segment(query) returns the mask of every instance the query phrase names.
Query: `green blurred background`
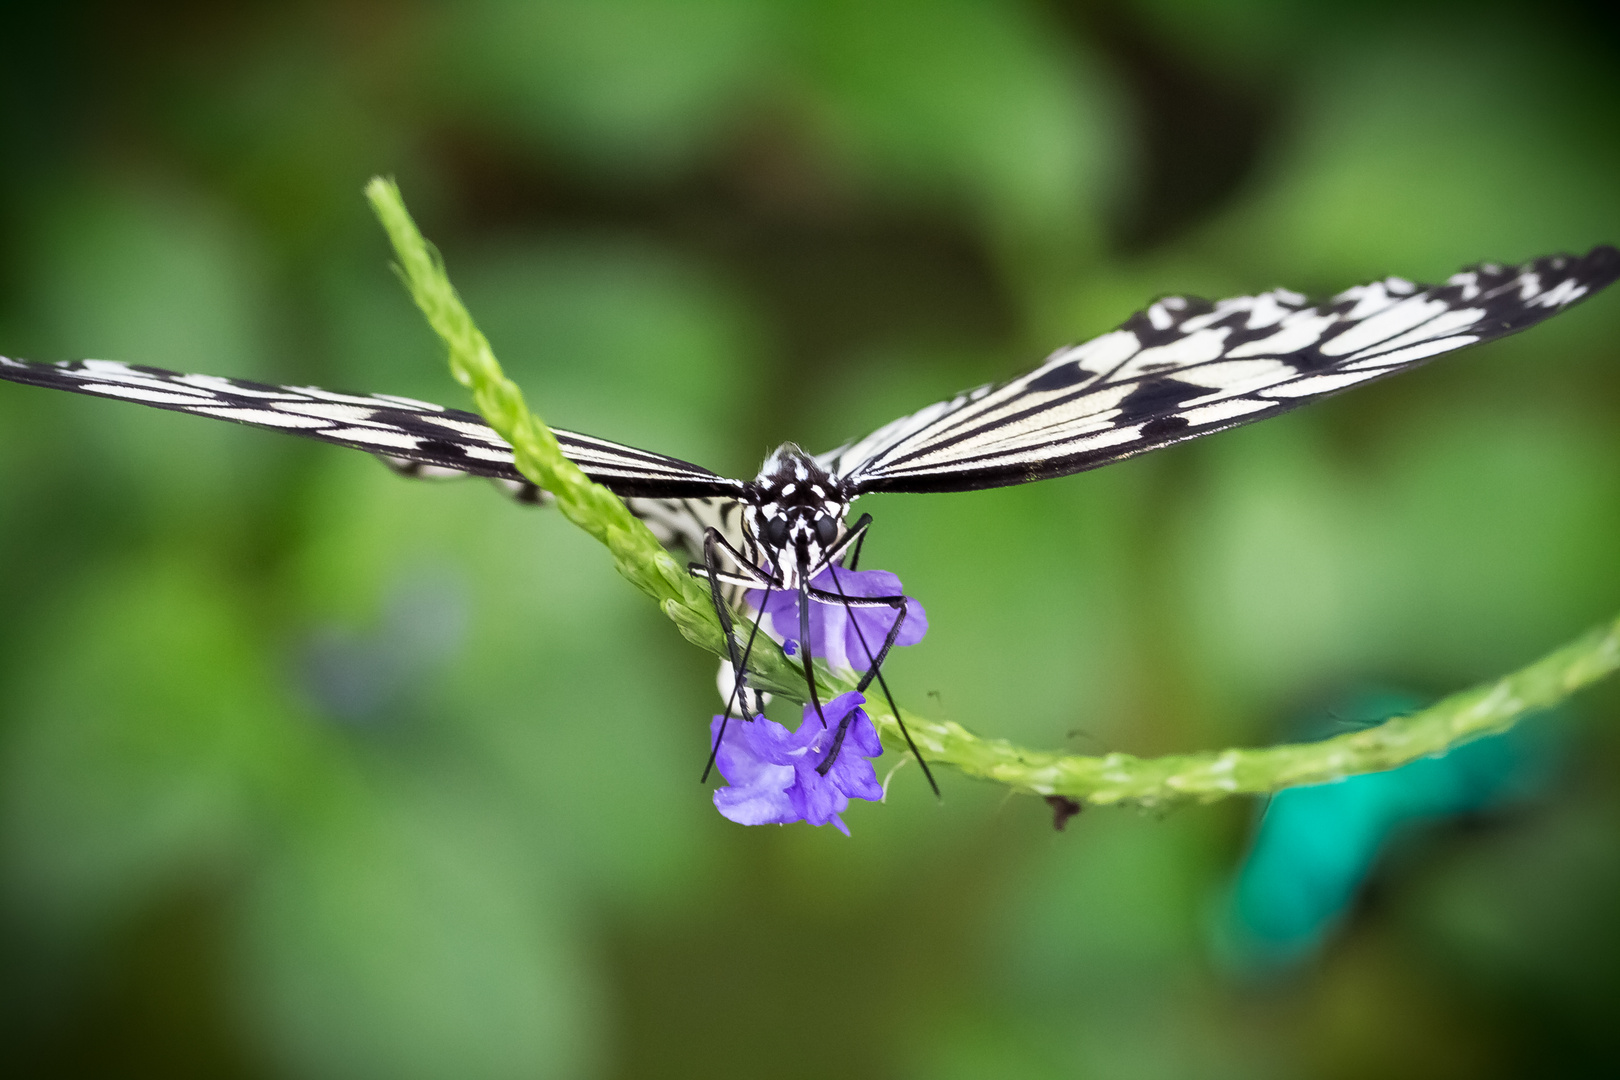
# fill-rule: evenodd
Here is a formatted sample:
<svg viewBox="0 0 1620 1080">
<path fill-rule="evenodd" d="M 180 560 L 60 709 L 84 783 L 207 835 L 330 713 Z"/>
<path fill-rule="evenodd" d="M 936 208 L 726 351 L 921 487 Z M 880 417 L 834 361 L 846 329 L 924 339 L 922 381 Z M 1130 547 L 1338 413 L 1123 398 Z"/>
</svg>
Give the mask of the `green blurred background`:
<svg viewBox="0 0 1620 1080">
<path fill-rule="evenodd" d="M 480 483 L 411 484 L 360 455 L 225 424 L 0 384 L 0 1004 L 8 1075 L 47 1077 L 1541 1077 L 1606 1073 L 1620 989 L 1620 699 L 1612 684 L 1576 702 L 1554 773 L 1535 794 L 1398 838 L 1319 952 L 1264 976 L 1223 959 L 1215 926 L 1259 809 L 1242 801 L 1161 815 L 1092 809 L 1055 834 L 1047 806 L 945 772 L 938 806 L 913 767 L 895 776 L 888 805 L 851 808 L 852 839 L 807 827 L 742 829 L 718 817 L 699 783 L 714 669 L 559 516 L 515 507 Z M 1605 3 L 1034 0 L 342 1 L 331 3 L 8 4 L 0 32 L 0 352 L 43 360 L 94 357 L 467 404 L 397 282 L 359 190 L 371 174 L 394 174 L 502 358 L 546 419 L 750 476 L 769 447 L 790 438 L 818 450 L 1112 325 L 1161 292 L 1331 291 L 1391 273 L 1429 281 L 1477 259 L 1513 260 L 1620 239 L 1620 23 Z M 1278 741 L 1366 685 L 1431 696 L 1512 669 L 1620 609 L 1620 302 L 1608 295 L 1529 333 L 1277 420 L 1075 478 L 991 493 L 873 499 L 868 565 L 896 570 L 929 610 L 930 640 L 891 662 L 900 699 L 928 714 L 1040 747 L 1156 753 Z"/>
</svg>

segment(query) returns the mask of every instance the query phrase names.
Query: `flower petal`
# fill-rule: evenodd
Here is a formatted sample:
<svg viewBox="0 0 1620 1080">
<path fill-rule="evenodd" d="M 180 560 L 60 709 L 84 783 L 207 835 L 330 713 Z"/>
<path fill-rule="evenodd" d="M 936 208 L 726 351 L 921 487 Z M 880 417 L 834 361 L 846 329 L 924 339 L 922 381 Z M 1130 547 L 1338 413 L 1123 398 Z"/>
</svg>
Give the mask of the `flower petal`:
<svg viewBox="0 0 1620 1080">
<path fill-rule="evenodd" d="M 714 804 L 721 814 L 731 820 L 743 825 L 772 824 L 786 824 L 804 817 L 790 792 L 796 782 L 796 770 L 791 765 L 768 765 L 760 769 L 751 784 L 716 789 L 713 793 Z"/>
<path fill-rule="evenodd" d="M 819 760 L 812 760 L 797 769 L 796 789 L 801 801 L 802 818 L 811 825 L 820 826 L 828 823 L 848 806 L 848 798 L 830 778 L 821 776 L 816 770 Z"/>
<path fill-rule="evenodd" d="M 722 815 L 741 824 L 785 823 L 801 819 L 817 826 L 832 824 L 847 836 L 850 831 L 840 815 L 852 797 L 879 801 L 883 793 L 870 759 L 884 752 L 874 725 L 862 707 L 866 698 L 851 690 L 824 703 L 820 710 L 806 704 L 798 728 L 793 732 L 762 716 L 730 724 L 716 756 L 717 767 L 730 786 L 716 790 L 712 800 Z M 836 758 L 823 773 L 819 770 L 837 741 L 840 729 L 845 733 Z M 716 716 L 711 724 L 711 736 L 718 738 L 722 720 Z"/>
<path fill-rule="evenodd" d="M 864 705 L 866 700 L 863 694 L 857 691 L 849 691 L 824 704 L 823 713 L 829 725 L 835 726 L 841 722 L 846 715 Z"/>
<path fill-rule="evenodd" d="M 863 711 L 857 721 L 853 724 L 849 733 L 846 737 L 846 748 L 852 749 L 857 756 L 868 758 L 874 758 L 882 755 L 883 751 L 881 741 L 875 726 L 868 716 Z"/>
<path fill-rule="evenodd" d="M 816 601 L 810 605 L 810 630 L 812 651 L 836 668 L 864 671 L 868 669 L 898 617 L 898 610 L 886 607 L 861 607 Z M 904 589 L 896 576 L 883 570 L 855 571 L 828 566 L 810 582 L 823 591 L 859 598 L 902 595 Z M 762 603 L 768 631 L 791 655 L 796 654 L 800 629 L 797 592 L 772 592 L 767 599 L 762 590 L 749 592 L 749 600 L 757 609 Z M 895 645 L 911 645 L 921 641 L 928 628 L 926 612 L 918 601 L 908 597 L 905 619 L 896 637 Z"/>
<path fill-rule="evenodd" d="M 761 769 L 771 766 L 790 764 L 793 737 L 785 727 L 761 716 L 751 720 L 731 718 L 716 756 L 716 763 L 723 776 L 732 784 L 750 784 Z M 716 716 L 711 723 L 711 746 L 719 734 L 723 718 Z"/>
<path fill-rule="evenodd" d="M 881 800 L 883 794 L 881 785 L 877 780 L 874 767 L 868 757 L 860 752 L 850 736 L 846 736 L 845 742 L 837 759 L 827 772 L 825 780 L 845 796 L 876 801 Z M 870 720 L 862 712 L 851 725 L 851 736 L 860 733 L 863 743 L 868 732 L 877 741 Z"/>
</svg>

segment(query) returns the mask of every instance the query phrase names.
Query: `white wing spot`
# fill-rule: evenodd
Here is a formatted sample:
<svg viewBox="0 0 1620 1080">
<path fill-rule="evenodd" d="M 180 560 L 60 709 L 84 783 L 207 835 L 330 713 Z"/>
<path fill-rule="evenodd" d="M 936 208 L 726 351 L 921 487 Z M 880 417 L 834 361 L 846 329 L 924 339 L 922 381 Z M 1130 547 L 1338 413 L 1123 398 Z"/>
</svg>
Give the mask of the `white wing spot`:
<svg viewBox="0 0 1620 1080">
<path fill-rule="evenodd" d="M 1222 421 L 1273 407 L 1276 402 L 1247 398 L 1236 398 L 1185 410 L 1181 414 L 1191 426 L 1201 426 Z"/>
<path fill-rule="evenodd" d="M 1316 344 L 1328 328 L 1336 323 L 1336 316 L 1296 313 L 1277 332 L 1266 338 L 1234 346 L 1227 354 L 1232 359 L 1257 356 L 1282 356 L 1297 352 Z"/>
<path fill-rule="evenodd" d="M 1119 330 L 1111 332 L 1084 344 L 1059 351 L 1033 374 L 1037 375 L 1056 364 L 1072 361 L 1084 370 L 1097 374 L 1107 372 L 1127 360 L 1140 349 L 1140 341 L 1132 331 Z"/>
<path fill-rule="evenodd" d="M 1462 300 L 1472 300 L 1480 294 L 1481 290 L 1478 284 L 1478 274 L 1473 272 L 1459 272 L 1447 280 L 1447 285 L 1462 286 L 1461 296 Z"/>
<path fill-rule="evenodd" d="M 1587 286 L 1579 284 L 1572 278 L 1567 278 L 1550 290 L 1528 301 L 1531 304 L 1550 308 L 1575 302 L 1588 292 Z"/>
<path fill-rule="evenodd" d="M 363 428 L 332 428 L 321 433 L 329 438 L 352 440 L 366 445 L 387 446 L 409 449 L 418 449 L 421 440 L 417 437 L 392 429 L 372 427 Z"/>
<path fill-rule="evenodd" d="M 512 451 L 491 447 L 477 446 L 463 446 L 464 453 L 469 458 L 503 464 L 512 464 L 515 459 Z"/>
<path fill-rule="evenodd" d="M 1306 397 L 1323 394 L 1375 377 L 1381 372 L 1375 371 L 1358 371 L 1325 374 L 1310 376 L 1267 389 L 1262 393 L 1271 398 L 1291 398 Z"/>
<path fill-rule="evenodd" d="M 1352 300 L 1356 303 L 1342 318 L 1350 322 L 1358 322 L 1390 307 L 1395 301 L 1383 283 L 1373 283 L 1367 285 L 1351 287 L 1333 297 L 1333 305 Z"/>
<path fill-rule="evenodd" d="M 365 407 L 375 410 L 378 406 L 375 397 L 350 395 L 329 391 L 316 387 L 290 387 L 290 391 L 321 401 Z"/>
<path fill-rule="evenodd" d="M 377 411 L 375 403 L 364 406 L 305 401 L 279 401 L 271 403 L 271 408 L 299 415 L 323 418 L 333 422 L 354 424 L 359 423 L 372 423 Z"/>
<path fill-rule="evenodd" d="M 1382 342 L 1351 357 L 1352 360 L 1361 360 L 1372 351 L 1387 352 L 1420 342 L 1453 336 L 1456 331 L 1472 326 L 1486 314 L 1485 309 L 1468 308 L 1447 311 L 1406 333 Z"/>
<path fill-rule="evenodd" d="M 485 425 L 438 415 L 421 416 L 421 421 L 456 432 L 467 437 L 492 445 L 504 446 L 508 445 L 492 429 Z"/>
<path fill-rule="evenodd" d="M 1103 448 L 1133 441 L 1140 437 L 1141 424 L 1134 424 L 1108 430 L 1092 436 L 1075 439 L 1060 445 L 1063 452 L 1080 452 Z"/>
<path fill-rule="evenodd" d="M 171 404 L 194 405 L 200 400 L 194 395 L 171 392 L 150 388 L 153 384 L 138 386 L 125 383 L 113 383 L 85 382 L 84 389 L 89 392 L 156 404 Z"/>
<path fill-rule="evenodd" d="M 1388 340 L 1416 327 L 1449 309 L 1445 301 L 1415 297 L 1401 302 L 1362 322 L 1351 326 L 1342 333 L 1321 345 L 1318 350 L 1326 356 L 1341 356 L 1354 353 Z"/>
<path fill-rule="evenodd" d="M 1356 361 L 1348 366 L 1355 369 L 1385 368 L 1425 358 L 1466 346 L 1480 340 L 1477 335 L 1458 335 L 1426 342 L 1389 352 L 1380 353 Z"/>
<path fill-rule="evenodd" d="M 95 359 L 86 359 L 81 362 L 81 366 L 84 370 L 101 375 L 117 376 L 117 375 L 146 377 L 134 371 L 124 362 Z"/>
<path fill-rule="evenodd" d="M 331 425 L 329 420 L 247 407 L 210 406 L 193 408 L 188 411 L 240 422 L 294 430 L 322 429 Z"/>
<path fill-rule="evenodd" d="M 444 406 L 396 395 L 378 394 L 373 398 L 404 407 L 434 413 L 442 413 L 447 410 Z"/>
<path fill-rule="evenodd" d="M 1175 374 L 1176 380 L 1194 385 L 1233 392 L 1244 392 L 1257 386 L 1266 385 L 1297 374 L 1293 366 L 1282 361 L 1273 359 L 1252 360 L 1224 360 L 1188 369 Z"/>
<path fill-rule="evenodd" d="M 1223 328 L 1203 330 L 1168 344 L 1142 350 L 1120 369 L 1116 378 L 1126 379 L 1163 370 L 1176 369 L 1213 360 L 1221 356 L 1225 338 L 1230 335 L 1230 328 Z"/>
<path fill-rule="evenodd" d="M 236 397 L 271 399 L 285 399 L 288 395 L 280 390 L 262 390 L 247 388 L 232 380 L 218 376 L 191 374 L 175 377 L 171 382 L 193 386 L 215 393 Z"/>
</svg>

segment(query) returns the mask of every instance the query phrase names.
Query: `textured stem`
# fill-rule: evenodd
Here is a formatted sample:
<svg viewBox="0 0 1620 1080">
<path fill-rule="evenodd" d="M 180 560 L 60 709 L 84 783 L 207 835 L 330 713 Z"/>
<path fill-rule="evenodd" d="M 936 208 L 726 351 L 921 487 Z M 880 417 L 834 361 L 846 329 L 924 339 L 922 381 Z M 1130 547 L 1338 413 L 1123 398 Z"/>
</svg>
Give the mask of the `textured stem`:
<svg viewBox="0 0 1620 1080">
<path fill-rule="evenodd" d="M 1424 710 L 1367 729 L 1316 742 L 1143 759 L 1118 753 L 1095 757 L 1026 750 L 1003 740 L 981 739 L 957 724 L 931 721 L 903 711 L 907 727 L 926 758 L 1028 794 L 1068 796 L 1092 803 L 1160 806 L 1187 801 L 1205 802 L 1236 794 L 1261 794 L 1395 767 L 1511 726 L 1519 718 L 1546 708 L 1620 668 L 1620 622 L 1616 620 L 1503 679 L 1453 695 Z M 553 495 L 565 516 L 609 548 L 618 572 L 655 600 L 688 640 L 723 658 L 728 653 L 706 590 L 685 572 L 615 494 L 589 480 L 562 452 L 552 433 L 527 407 L 520 389 L 507 377 L 451 284 L 437 252 L 421 237 L 393 182 L 377 177 L 365 190 L 399 257 L 398 269 L 413 299 L 447 347 L 451 372 L 471 390 L 478 411 L 514 449 L 518 470 Z M 802 672 L 771 642 L 759 640 L 749 666 L 753 685 L 802 703 L 807 699 Z M 895 718 L 873 702 L 867 708 L 887 745 L 904 752 L 906 746 Z M 817 676 L 825 699 L 855 688 L 854 679 L 821 668 Z"/>
<path fill-rule="evenodd" d="M 1290 787 L 1330 782 L 1355 774 L 1385 770 L 1446 751 L 1468 740 L 1506 730 L 1518 719 L 1553 706 L 1580 689 L 1620 670 L 1620 619 L 1501 679 L 1451 695 L 1426 709 L 1366 729 L 1315 742 L 1148 758 L 1116 753 L 1097 757 L 1029 751 L 1002 740 L 982 740 L 956 725 L 935 723 L 904 713 L 908 729 L 928 759 L 948 762 L 970 775 L 998 781 L 1020 791 L 1042 795 L 1066 795 L 1090 803 L 1159 806 L 1188 801 L 1207 802 L 1235 794 L 1264 794 Z M 889 716 L 875 717 L 888 744 L 903 747 L 897 725 Z"/>
</svg>

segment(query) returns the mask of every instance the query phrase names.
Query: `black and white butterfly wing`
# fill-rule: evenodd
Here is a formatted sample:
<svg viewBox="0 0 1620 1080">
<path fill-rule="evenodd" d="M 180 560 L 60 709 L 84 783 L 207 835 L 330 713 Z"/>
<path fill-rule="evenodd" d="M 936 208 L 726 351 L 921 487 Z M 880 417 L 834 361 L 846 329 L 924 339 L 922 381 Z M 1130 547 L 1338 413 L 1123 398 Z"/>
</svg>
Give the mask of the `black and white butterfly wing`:
<svg viewBox="0 0 1620 1080">
<path fill-rule="evenodd" d="M 746 550 L 742 524 L 742 507 L 739 499 L 719 497 L 705 498 L 659 499 L 640 497 L 629 497 L 624 500 L 631 511 L 647 525 L 663 546 L 672 550 L 685 551 L 693 560 L 702 561 L 705 533 L 714 527 L 734 550 Z"/>
<path fill-rule="evenodd" d="M 285 387 L 207 375 L 186 374 L 98 359 L 46 364 L 0 358 L 0 379 L 122 400 L 296 434 L 377 454 L 398 471 L 413 475 L 441 473 L 487 476 L 520 485 L 528 483 L 515 467 L 512 448 L 477 415 L 403 397 L 341 394 L 312 387 Z M 684 461 L 573 432 L 553 429 L 563 452 L 591 478 L 623 496 L 668 500 L 736 497 L 742 484 Z"/>
<path fill-rule="evenodd" d="M 818 461 L 857 493 L 959 491 L 1016 484 L 1083 471 L 1149 450 L 1281 413 L 1317 398 L 1412 367 L 1443 353 L 1529 328 L 1620 278 L 1620 252 L 1604 245 L 1581 257 L 1553 255 L 1511 269 L 1487 263 L 1462 271 L 1441 285 L 1423 286 L 1395 278 L 1349 289 L 1318 305 L 1287 289 L 1212 302 L 1182 297 L 1161 299 L 1107 335 L 1055 352 L 1041 367 L 1009 382 L 981 387 L 893 422 L 863 439 L 821 456 Z"/>
</svg>

